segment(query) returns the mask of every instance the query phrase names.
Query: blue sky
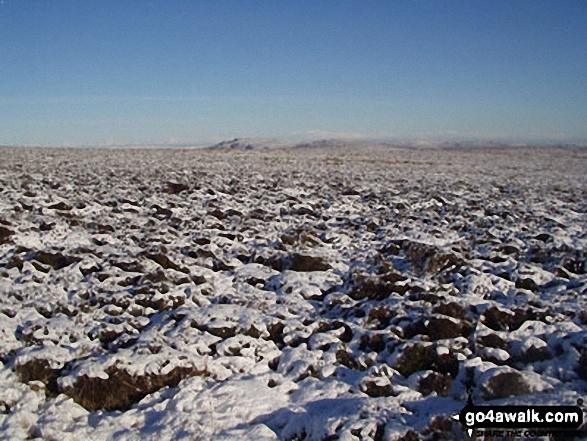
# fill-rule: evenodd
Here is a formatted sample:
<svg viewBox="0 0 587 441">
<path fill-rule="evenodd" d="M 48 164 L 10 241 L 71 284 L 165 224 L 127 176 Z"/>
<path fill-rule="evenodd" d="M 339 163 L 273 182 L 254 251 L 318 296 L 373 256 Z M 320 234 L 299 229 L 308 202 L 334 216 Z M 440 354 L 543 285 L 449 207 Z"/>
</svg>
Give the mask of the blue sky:
<svg viewBox="0 0 587 441">
<path fill-rule="evenodd" d="M 193 1 L 155 0 L 4 0 L 0 2 L 0 144 L 84 145 L 113 143 L 210 142 L 235 137 L 442 139 L 526 139 L 538 141 L 587 141 L 587 1 L 493 0 L 384 1 L 220 0 Z"/>
</svg>

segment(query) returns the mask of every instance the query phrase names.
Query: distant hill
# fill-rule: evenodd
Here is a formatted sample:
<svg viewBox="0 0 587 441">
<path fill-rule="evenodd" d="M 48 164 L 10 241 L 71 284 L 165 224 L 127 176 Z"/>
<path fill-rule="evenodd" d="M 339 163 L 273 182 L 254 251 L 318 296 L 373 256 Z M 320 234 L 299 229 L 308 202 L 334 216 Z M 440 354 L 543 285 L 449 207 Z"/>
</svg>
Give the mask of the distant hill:
<svg viewBox="0 0 587 441">
<path fill-rule="evenodd" d="M 250 150 L 269 149 L 288 148 L 295 147 L 298 143 L 297 141 L 293 141 L 271 138 L 233 138 L 235 139 L 223 141 L 208 147 L 206 149 L 215 150 Z"/>
</svg>

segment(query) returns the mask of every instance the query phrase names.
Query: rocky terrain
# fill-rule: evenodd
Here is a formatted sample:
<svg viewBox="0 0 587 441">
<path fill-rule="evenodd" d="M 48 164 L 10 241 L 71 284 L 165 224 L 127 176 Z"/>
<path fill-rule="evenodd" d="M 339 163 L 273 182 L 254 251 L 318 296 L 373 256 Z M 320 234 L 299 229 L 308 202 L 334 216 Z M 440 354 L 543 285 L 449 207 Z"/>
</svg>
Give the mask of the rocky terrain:
<svg viewBox="0 0 587 441">
<path fill-rule="evenodd" d="M 0 438 L 63 440 L 199 439 L 380 440 L 467 439 L 463 428 L 449 416 L 463 408 L 469 387 L 477 404 L 576 404 L 578 398 L 587 399 L 587 149 L 572 148 L 408 149 L 382 145 L 320 146 L 284 149 L 150 150 L 0 149 Z"/>
</svg>

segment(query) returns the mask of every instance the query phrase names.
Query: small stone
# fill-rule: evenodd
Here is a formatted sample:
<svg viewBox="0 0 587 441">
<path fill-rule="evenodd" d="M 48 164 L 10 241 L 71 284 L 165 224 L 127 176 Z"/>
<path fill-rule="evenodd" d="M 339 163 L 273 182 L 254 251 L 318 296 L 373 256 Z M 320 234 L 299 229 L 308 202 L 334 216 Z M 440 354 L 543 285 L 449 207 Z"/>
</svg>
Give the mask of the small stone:
<svg viewBox="0 0 587 441">
<path fill-rule="evenodd" d="M 532 291 L 535 291 L 538 287 L 537 283 L 532 279 L 530 278 L 521 278 L 517 280 L 516 280 L 515 284 L 516 288 L 524 289 Z"/>
<path fill-rule="evenodd" d="M 496 399 L 525 394 L 529 393 L 533 390 L 530 385 L 523 375 L 515 369 L 507 367 L 496 367 L 484 373 L 479 381 L 479 386 L 484 399 Z"/>
<path fill-rule="evenodd" d="M 126 272 L 139 273 L 145 272 L 141 264 L 137 261 L 114 261 L 116 262 L 112 262 L 112 266 L 114 266 Z"/>
<path fill-rule="evenodd" d="M 294 253 L 292 257 L 292 261 L 289 269 L 292 271 L 304 272 L 317 271 L 326 271 L 332 267 L 325 261 L 323 257 L 303 254 L 298 253 Z"/>
<path fill-rule="evenodd" d="M 185 191 L 189 190 L 189 186 L 185 184 L 181 183 L 169 182 L 167 184 L 167 193 L 170 194 L 178 194 L 184 191 Z"/>
<path fill-rule="evenodd" d="M 546 233 L 540 233 L 533 238 L 535 239 L 543 242 L 547 242 L 552 239 L 552 236 L 550 234 Z"/>
<path fill-rule="evenodd" d="M 459 319 L 464 319 L 467 315 L 467 310 L 462 306 L 457 303 L 453 302 L 446 303 L 441 303 L 436 306 L 433 310 L 434 313 L 441 314 L 451 317 Z"/>
<path fill-rule="evenodd" d="M 434 363 L 435 359 L 435 353 L 432 343 L 416 342 L 403 347 L 397 358 L 394 368 L 405 377 L 410 375 L 417 371 L 430 369 Z"/>
<path fill-rule="evenodd" d="M 481 345 L 487 347 L 503 349 L 507 346 L 507 341 L 502 338 L 496 334 L 491 333 L 489 334 L 483 335 L 476 338 L 476 342 Z"/>
<path fill-rule="evenodd" d="M 425 396 L 429 395 L 433 392 L 436 392 L 438 396 L 445 397 L 449 395 L 450 389 L 453 381 L 451 377 L 447 375 L 432 371 L 431 371 L 426 374 L 420 378 L 418 385 L 418 389 L 420 393 Z"/>
<path fill-rule="evenodd" d="M 364 370 L 361 366 L 354 358 L 351 353 L 343 349 L 336 350 L 336 361 L 340 364 L 350 369 L 355 370 Z"/>
<path fill-rule="evenodd" d="M 426 325 L 428 335 L 432 341 L 443 339 L 455 338 L 463 335 L 463 326 L 461 321 L 447 317 L 436 316 L 429 319 Z"/>
<path fill-rule="evenodd" d="M 359 274 L 354 277 L 353 286 L 349 294 L 354 300 L 368 299 L 375 300 L 382 300 L 388 297 L 393 293 L 404 294 L 410 289 L 410 285 L 406 283 L 407 278 L 394 270 L 390 270 L 380 275 L 373 275 Z"/>
<path fill-rule="evenodd" d="M 68 266 L 83 259 L 76 257 L 65 256 L 60 253 L 53 253 L 42 251 L 38 251 L 33 255 L 33 260 L 49 266 L 55 270 L 58 270 Z"/>
<path fill-rule="evenodd" d="M 361 390 L 368 395 L 373 398 L 394 396 L 394 391 L 393 387 L 387 379 L 380 378 L 378 379 L 370 379 L 366 380 L 361 383 Z M 381 381 L 386 380 L 388 381 Z"/>
<path fill-rule="evenodd" d="M 91 274 L 98 272 L 102 270 L 102 267 L 97 265 L 94 265 L 90 267 L 84 267 L 80 266 L 79 269 L 85 278 L 86 277 Z"/>
<path fill-rule="evenodd" d="M 260 338 L 263 334 L 263 329 L 253 324 L 250 327 L 245 334 L 254 338 Z"/>
<path fill-rule="evenodd" d="M 226 219 L 227 216 L 226 213 L 225 213 L 219 209 L 215 209 L 215 210 L 208 212 L 208 215 L 212 216 L 218 219 L 218 220 L 222 220 Z"/>
<path fill-rule="evenodd" d="M 68 211 L 72 209 L 72 206 L 69 205 L 62 201 L 61 202 L 51 205 L 46 208 L 51 209 L 53 209 L 63 211 Z"/>
<path fill-rule="evenodd" d="M 0 244 L 3 244 L 7 242 L 9 237 L 13 235 L 14 233 L 15 232 L 11 230 L 2 226 L 0 226 Z"/>
<path fill-rule="evenodd" d="M 389 306 L 382 306 L 378 307 L 370 308 L 365 325 L 369 329 L 373 329 L 382 330 L 386 328 L 390 325 L 390 321 L 398 314 L 396 308 Z"/>
<path fill-rule="evenodd" d="M 282 321 L 278 320 L 267 325 L 267 329 L 269 333 L 269 339 L 275 343 L 280 347 L 284 345 L 284 337 L 283 333 L 285 326 Z"/>
<path fill-rule="evenodd" d="M 491 362 L 497 365 L 501 365 L 506 364 L 510 357 L 509 353 L 502 349 L 495 348 L 489 347 L 485 347 L 478 351 L 477 354 L 482 360 L 486 361 Z"/>
<path fill-rule="evenodd" d="M 436 274 L 440 272 L 455 272 L 467 263 L 464 260 L 451 251 L 446 251 L 434 246 L 421 243 L 408 241 L 404 246 L 407 256 L 416 272 L 423 273 Z"/>
<path fill-rule="evenodd" d="M 516 255 L 521 254 L 521 250 L 516 246 L 512 245 L 504 245 L 502 248 L 502 250 L 505 254 L 510 255 L 514 254 Z"/>
<path fill-rule="evenodd" d="M 45 231 L 50 231 L 54 228 L 55 224 L 56 223 L 47 223 L 43 221 L 44 222 L 41 222 L 39 226 L 39 230 L 42 231 L 47 232 Z"/>
<path fill-rule="evenodd" d="M 482 318 L 482 322 L 488 327 L 496 331 L 504 331 L 509 330 L 513 323 L 515 319 L 514 313 L 500 309 L 496 307 L 492 307 L 486 310 Z"/>
<path fill-rule="evenodd" d="M 236 330 L 237 330 L 236 326 L 227 324 L 217 323 L 212 322 L 206 325 L 205 328 L 206 331 L 213 335 L 224 339 L 236 336 Z"/>
<path fill-rule="evenodd" d="M 109 234 L 114 232 L 116 230 L 111 225 L 107 224 L 101 224 L 97 222 L 90 222 L 85 226 L 89 229 L 93 231 L 98 234 Z"/>
<path fill-rule="evenodd" d="M 166 254 L 162 253 L 148 253 L 147 252 L 146 257 L 152 260 L 161 266 L 162 268 L 167 269 L 172 269 L 177 270 L 178 266 L 169 259 Z"/>
<path fill-rule="evenodd" d="M 385 334 L 377 333 L 371 334 L 364 334 L 361 336 L 359 348 L 364 351 L 371 351 L 379 353 L 386 349 L 387 345 L 387 340 Z"/>
<path fill-rule="evenodd" d="M 157 215 L 161 215 L 167 217 L 173 215 L 173 213 L 170 209 L 162 207 L 157 204 L 153 204 L 150 208 L 154 209 Z"/>
</svg>

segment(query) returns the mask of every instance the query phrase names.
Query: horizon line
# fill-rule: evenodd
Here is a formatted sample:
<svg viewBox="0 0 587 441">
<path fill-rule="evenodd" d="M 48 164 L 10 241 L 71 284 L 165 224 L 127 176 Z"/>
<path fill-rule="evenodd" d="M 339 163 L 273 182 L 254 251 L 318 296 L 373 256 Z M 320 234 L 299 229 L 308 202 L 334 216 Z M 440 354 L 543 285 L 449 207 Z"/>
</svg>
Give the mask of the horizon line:
<svg viewBox="0 0 587 441">
<path fill-rule="evenodd" d="M 204 148 L 213 147 L 220 144 L 237 141 L 259 143 L 259 144 L 275 142 L 290 143 L 290 147 L 327 142 L 343 142 L 351 144 L 362 143 L 374 143 L 393 144 L 403 146 L 433 147 L 438 146 L 442 147 L 457 146 L 506 146 L 572 146 L 587 147 L 587 139 L 541 139 L 516 137 L 506 138 L 497 137 L 493 138 L 465 137 L 450 138 L 446 137 L 427 137 L 423 138 L 411 137 L 331 137 L 313 138 L 291 137 L 286 136 L 282 137 L 228 137 L 212 141 L 173 141 L 175 140 L 148 142 L 110 142 L 45 144 L 37 143 L 0 143 L 0 147 L 5 148 L 89 148 L 103 149 L 162 148 Z"/>
</svg>

